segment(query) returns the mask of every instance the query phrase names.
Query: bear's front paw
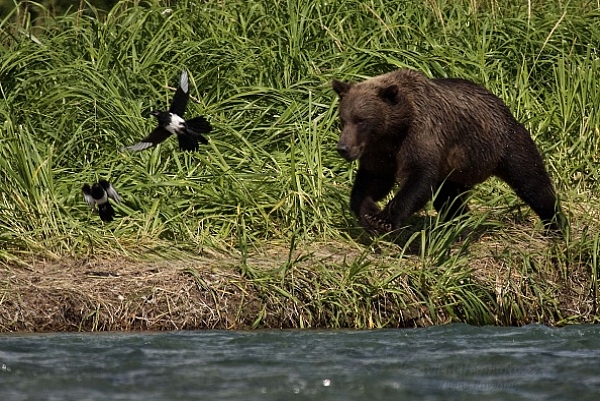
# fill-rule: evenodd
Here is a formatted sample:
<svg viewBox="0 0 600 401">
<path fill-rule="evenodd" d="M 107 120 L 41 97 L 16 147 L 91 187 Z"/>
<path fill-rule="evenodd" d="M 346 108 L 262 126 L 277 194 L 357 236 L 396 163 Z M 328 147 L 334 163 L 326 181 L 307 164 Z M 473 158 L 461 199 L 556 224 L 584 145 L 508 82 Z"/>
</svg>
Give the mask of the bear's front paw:
<svg viewBox="0 0 600 401">
<path fill-rule="evenodd" d="M 363 217 L 363 222 L 367 230 L 374 232 L 378 234 L 384 234 L 392 231 L 393 227 L 391 223 L 387 219 L 380 216 L 380 214 L 372 215 L 374 214 L 365 214 Z"/>
</svg>

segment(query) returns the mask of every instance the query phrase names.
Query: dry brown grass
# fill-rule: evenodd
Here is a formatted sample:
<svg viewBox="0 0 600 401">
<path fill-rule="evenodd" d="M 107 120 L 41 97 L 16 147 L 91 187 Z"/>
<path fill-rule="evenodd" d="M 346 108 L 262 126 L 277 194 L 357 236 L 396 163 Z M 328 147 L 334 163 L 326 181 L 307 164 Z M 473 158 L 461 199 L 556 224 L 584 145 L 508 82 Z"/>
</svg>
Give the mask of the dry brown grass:
<svg viewBox="0 0 600 401">
<path fill-rule="evenodd" d="M 596 306 L 590 295 L 590 276 L 584 265 L 562 266 L 559 253 L 554 256 L 547 250 L 553 241 L 516 232 L 498 240 L 493 237 L 481 238 L 470 247 L 469 255 L 458 261 L 457 268 L 422 266 L 423 260 L 414 255 L 401 256 L 399 246 L 383 243 L 361 254 L 361 248 L 338 244 L 314 244 L 295 251 L 289 259 L 289 250 L 282 247 L 256 250 L 247 257 L 216 255 L 169 261 L 141 261 L 112 258 L 45 260 L 32 260 L 27 263 L 10 263 L 0 266 L 0 332 L 222 329 L 338 327 L 372 328 L 377 327 L 413 327 L 459 321 L 477 324 L 517 325 L 536 322 L 553 325 L 594 320 Z M 471 292 L 478 297 L 469 300 Z"/>
<path fill-rule="evenodd" d="M 91 260 L 33 261 L 27 266 L 7 266 L 3 273 L 2 280 L 6 285 L 0 310 L 0 330 L 5 331 L 140 330 L 158 330 L 204 328 L 232 328 L 239 324 L 234 318 L 237 310 L 245 304 L 243 297 L 236 285 L 236 278 L 224 272 L 214 273 L 209 264 L 201 261 L 145 262 L 117 259 L 107 260 Z M 194 278 L 185 273 L 185 269 L 194 269 L 206 284 L 206 288 L 200 288 Z"/>
</svg>

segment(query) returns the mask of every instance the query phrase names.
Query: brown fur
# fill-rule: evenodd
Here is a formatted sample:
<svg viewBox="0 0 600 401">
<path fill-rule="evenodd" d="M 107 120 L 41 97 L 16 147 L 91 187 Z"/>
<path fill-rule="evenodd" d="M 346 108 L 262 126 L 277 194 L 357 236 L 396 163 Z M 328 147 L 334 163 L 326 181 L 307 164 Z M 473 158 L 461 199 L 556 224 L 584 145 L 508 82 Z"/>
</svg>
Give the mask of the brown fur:
<svg viewBox="0 0 600 401">
<path fill-rule="evenodd" d="M 346 83 L 334 80 L 332 86 L 340 97 L 339 114 L 342 125 L 342 130 L 337 150 L 347 161 L 359 160 L 359 167 L 351 196 L 351 208 L 365 228 L 380 232 L 401 228 L 408 217 L 422 208 L 435 193 L 434 206 L 440 212 L 443 208 L 450 218 L 466 211 L 466 192 L 475 185 L 494 175 L 506 181 L 527 204 L 539 215 L 546 226 L 556 230 L 563 228 L 566 223 L 541 157 L 529 133 L 514 117 L 502 100 L 481 86 L 462 79 L 429 79 L 417 71 L 402 69 L 357 83 Z M 399 191 L 383 210 L 376 204 L 389 193 L 396 182 L 401 184 Z"/>
</svg>

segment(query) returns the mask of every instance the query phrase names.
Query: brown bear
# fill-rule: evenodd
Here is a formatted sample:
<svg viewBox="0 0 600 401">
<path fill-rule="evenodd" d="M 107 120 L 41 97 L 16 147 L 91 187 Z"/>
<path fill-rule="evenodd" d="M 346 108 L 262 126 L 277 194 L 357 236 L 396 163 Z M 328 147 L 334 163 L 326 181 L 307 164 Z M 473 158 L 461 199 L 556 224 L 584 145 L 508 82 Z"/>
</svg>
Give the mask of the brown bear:
<svg viewBox="0 0 600 401">
<path fill-rule="evenodd" d="M 332 85 L 340 98 L 339 109 L 342 131 L 336 151 L 347 161 L 359 160 L 359 167 L 351 193 L 350 204 L 352 210 L 367 230 L 382 233 L 402 228 L 409 217 L 424 207 L 429 199 L 434 199 L 434 208 L 449 218 L 466 212 L 466 193 L 475 185 L 494 175 L 508 183 L 515 191 L 540 217 L 546 227 L 559 232 L 565 227 L 566 222 L 541 156 L 527 129 L 517 121 L 502 100 L 483 87 L 467 80 L 450 78 L 429 79 L 421 73 L 410 69 L 401 69 L 357 83 L 349 83 L 333 80 Z M 389 193 L 397 181 L 401 186 L 391 201 L 382 210 L 377 203 Z"/>
</svg>

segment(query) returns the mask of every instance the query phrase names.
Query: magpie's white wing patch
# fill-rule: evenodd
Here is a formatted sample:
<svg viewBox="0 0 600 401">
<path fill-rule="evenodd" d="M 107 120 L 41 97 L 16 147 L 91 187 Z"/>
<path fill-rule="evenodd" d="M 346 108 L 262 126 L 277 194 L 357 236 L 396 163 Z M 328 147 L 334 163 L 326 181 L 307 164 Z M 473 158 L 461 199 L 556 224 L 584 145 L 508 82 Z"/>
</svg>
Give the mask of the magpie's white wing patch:
<svg viewBox="0 0 600 401">
<path fill-rule="evenodd" d="M 90 209 L 93 209 L 96 203 L 95 199 L 89 194 L 84 193 L 84 198 L 86 202 Z"/>
<path fill-rule="evenodd" d="M 183 91 L 184 93 L 188 93 L 189 91 L 189 80 L 187 71 L 184 69 L 183 69 L 180 77 L 180 81 L 179 86 Z"/>
<path fill-rule="evenodd" d="M 120 197 L 112 185 L 113 184 L 109 184 L 107 189 L 106 190 L 106 194 L 115 201 L 115 202 L 120 203 Z"/>
<path fill-rule="evenodd" d="M 139 142 L 133 145 L 128 146 L 123 148 L 132 151 L 140 151 L 151 147 L 157 144 L 162 142 L 172 134 L 168 130 L 161 126 L 156 127 L 147 137 L 143 139 Z"/>
<path fill-rule="evenodd" d="M 150 142 L 142 142 L 144 141 L 136 143 L 136 144 L 124 147 L 124 149 L 126 149 L 130 151 L 139 151 L 144 150 L 153 146 L 154 146 L 154 143 Z"/>
<path fill-rule="evenodd" d="M 92 209 L 94 208 L 96 202 L 95 200 L 91 194 L 91 189 L 90 185 L 86 183 L 87 184 L 84 184 L 82 188 L 82 192 L 84 197 L 84 199 L 88 206 Z"/>
<path fill-rule="evenodd" d="M 177 89 L 174 95 L 169 111 L 174 114 L 176 114 L 181 117 L 184 116 L 189 98 L 189 80 L 187 70 L 183 69 L 180 77 L 180 81 Z"/>
</svg>

